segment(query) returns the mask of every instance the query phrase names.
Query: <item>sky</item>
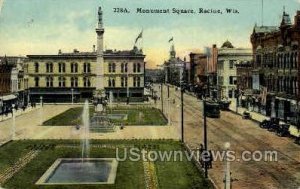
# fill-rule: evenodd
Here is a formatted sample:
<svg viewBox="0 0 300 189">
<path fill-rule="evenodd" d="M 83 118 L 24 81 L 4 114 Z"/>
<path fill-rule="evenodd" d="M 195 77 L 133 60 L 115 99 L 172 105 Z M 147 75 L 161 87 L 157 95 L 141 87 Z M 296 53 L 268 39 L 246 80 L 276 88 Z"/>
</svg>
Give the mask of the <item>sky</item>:
<svg viewBox="0 0 300 189">
<path fill-rule="evenodd" d="M 188 57 L 190 52 L 203 52 L 204 47 L 215 44 L 219 47 L 227 40 L 231 41 L 233 46 L 251 48 L 250 37 L 255 24 L 262 25 L 262 0 L 0 0 L 0 56 L 6 55 L 11 56 L 34 54 L 57 54 L 59 48 L 64 52 L 69 52 L 76 48 L 80 51 L 92 51 L 92 47 L 96 42 L 97 11 L 98 6 L 102 6 L 105 31 L 104 36 L 104 47 L 108 49 L 127 50 L 132 49 L 135 39 L 143 29 L 143 38 L 138 42 L 138 46 L 143 48 L 148 68 L 153 68 L 167 60 L 171 43 L 167 41 L 172 37 L 178 57 Z M 264 0 L 264 12 L 263 21 L 264 25 L 272 25 L 276 26 L 280 24 L 284 5 L 287 13 L 291 16 L 292 22 L 297 10 L 300 10 L 300 0 Z M 238 10 L 240 14 L 190 14 L 186 15 L 166 14 L 136 14 L 136 8 L 170 8 L 189 9 L 208 8 L 219 9 L 234 8 Z M 113 8 L 127 8 L 131 13 L 123 14 L 113 12 Z"/>
</svg>

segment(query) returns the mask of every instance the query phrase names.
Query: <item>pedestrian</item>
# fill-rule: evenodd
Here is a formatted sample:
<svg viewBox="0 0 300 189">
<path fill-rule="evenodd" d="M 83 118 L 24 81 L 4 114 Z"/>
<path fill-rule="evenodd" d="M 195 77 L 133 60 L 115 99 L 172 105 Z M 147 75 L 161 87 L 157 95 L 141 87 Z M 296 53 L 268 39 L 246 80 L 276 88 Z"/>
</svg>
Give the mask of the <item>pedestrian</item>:
<svg viewBox="0 0 300 189">
<path fill-rule="evenodd" d="M 213 159 L 212 152 L 210 149 L 208 153 L 209 154 L 208 163 L 208 167 L 209 169 L 212 168 L 212 163 Z"/>
<path fill-rule="evenodd" d="M 201 165 L 202 169 L 204 167 L 204 163 L 203 158 L 204 147 L 202 143 L 201 142 L 199 149 L 199 161 Z"/>
</svg>

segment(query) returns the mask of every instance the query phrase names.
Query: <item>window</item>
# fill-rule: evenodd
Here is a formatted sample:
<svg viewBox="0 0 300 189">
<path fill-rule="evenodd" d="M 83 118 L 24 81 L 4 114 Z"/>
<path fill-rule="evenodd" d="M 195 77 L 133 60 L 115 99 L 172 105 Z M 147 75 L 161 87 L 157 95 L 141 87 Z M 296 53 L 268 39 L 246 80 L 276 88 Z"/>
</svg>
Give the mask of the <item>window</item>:
<svg viewBox="0 0 300 189">
<path fill-rule="evenodd" d="M 114 63 L 109 63 L 108 67 L 109 65 L 109 73 L 113 73 L 112 72 L 114 73 L 116 70 L 116 64 Z"/>
<path fill-rule="evenodd" d="M 90 63 L 84 63 L 84 73 L 90 73 L 91 72 L 91 68 Z"/>
<path fill-rule="evenodd" d="M 128 68 L 128 64 L 126 63 L 122 63 L 121 66 L 121 73 L 125 73 L 123 72 L 127 73 Z"/>
<path fill-rule="evenodd" d="M 78 78 L 76 77 L 72 77 L 71 80 L 71 87 L 78 87 Z"/>
<path fill-rule="evenodd" d="M 59 73 L 65 73 L 66 69 L 65 71 L 65 63 L 60 63 L 58 64 L 59 66 Z"/>
<path fill-rule="evenodd" d="M 234 84 L 233 77 L 234 76 L 229 76 L 229 84 L 232 84 L 230 85 Z"/>
<path fill-rule="evenodd" d="M 141 72 L 141 64 L 139 63 L 137 63 L 137 72 Z"/>
<path fill-rule="evenodd" d="M 233 69 L 234 65 L 234 61 L 232 60 L 230 60 L 229 63 L 229 68 L 232 69 Z"/>
<path fill-rule="evenodd" d="M 109 87 L 115 87 L 115 79 L 113 78 L 109 78 L 108 83 Z"/>
<path fill-rule="evenodd" d="M 135 63 L 133 65 L 133 72 L 135 73 L 137 71 L 137 67 Z"/>
<path fill-rule="evenodd" d="M 140 87 L 140 77 L 134 77 L 134 87 Z"/>
<path fill-rule="evenodd" d="M 39 71 L 39 65 L 36 61 L 34 65 L 35 69 L 35 73 L 38 73 Z"/>
<path fill-rule="evenodd" d="M 78 71 L 78 64 L 76 63 L 71 63 L 71 73 L 77 73 Z"/>
<path fill-rule="evenodd" d="M 83 78 L 84 87 L 90 87 L 91 85 L 90 78 L 86 77 Z"/>
<path fill-rule="evenodd" d="M 121 77 L 121 86 L 123 87 L 127 87 L 128 81 L 127 77 Z"/>
<path fill-rule="evenodd" d="M 65 77 L 59 77 L 59 87 L 65 87 L 66 85 L 66 81 Z"/>
<path fill-rule="evenodd" d="M 35 82 L 35 87 L 39 87 L 39 77 L 36 77 L 34 78 Z"/>
<path fill-rule="evenodd" d="M 234 91 L 230 90 L 228 92 L 228 97 L 231 98 L 233 97 L 233 92 Z"/>
<path fill-rule="evenodd" d="M 46 86 L 49 87 L 53 87 L 53 77 L 47 77 L 46 80 Z"/>
<path fill-rule="evenodd" d="M 46 72 L 48 73 L 52 73 L 53 71 L 53 63 L 46 63 Z"/>
</svg>

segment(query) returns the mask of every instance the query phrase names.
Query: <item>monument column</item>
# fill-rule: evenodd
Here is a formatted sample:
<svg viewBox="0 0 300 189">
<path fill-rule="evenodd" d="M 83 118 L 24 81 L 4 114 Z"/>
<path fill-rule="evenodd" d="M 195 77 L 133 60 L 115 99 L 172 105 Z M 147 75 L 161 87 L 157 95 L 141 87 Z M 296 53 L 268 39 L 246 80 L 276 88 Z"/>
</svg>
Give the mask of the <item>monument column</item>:
<svg viewBox="0 0 300 189">
<path fill-rule="evenodd" d="M 96 28 L 97 38 L 97 52 L 96 71 L 96 90 L 104 90 L 104 70 L 103 45 L 103 38 L 104 32 L 103 23 L 103 19 L 102 17 L 103 13 L 101 9 L 101 7 L 99 7 L 98 10 L 98 28 Z"/>
</svg>

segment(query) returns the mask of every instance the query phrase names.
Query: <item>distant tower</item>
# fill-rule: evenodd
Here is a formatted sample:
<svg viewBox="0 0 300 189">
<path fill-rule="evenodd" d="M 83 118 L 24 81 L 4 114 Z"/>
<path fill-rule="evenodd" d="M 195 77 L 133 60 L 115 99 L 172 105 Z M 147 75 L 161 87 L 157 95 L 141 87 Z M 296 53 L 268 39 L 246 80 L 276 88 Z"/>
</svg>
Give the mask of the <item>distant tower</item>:
<svg viewBox="0 0 300 189">
<path fill-rule="evenodd" d="M 171 45 L 170 54 L 170 59 L 175 59 L 176 55 L 176 53 L 175 49 L 174 44 Z"/>
<path fill-rule="evenodd" d="M 98 10 L 98 28 L 96 28 L 97 38 L 97 53 L 96 72 L 96 90 L 103 90 L 104 88 L 104 70 L 103 45 L 103 38 L 104 32 L 103 23 L 103 19 L 102 17 L 103 13 L 101 9 L 101 7 L 99 7 Z"/>
</svg>

